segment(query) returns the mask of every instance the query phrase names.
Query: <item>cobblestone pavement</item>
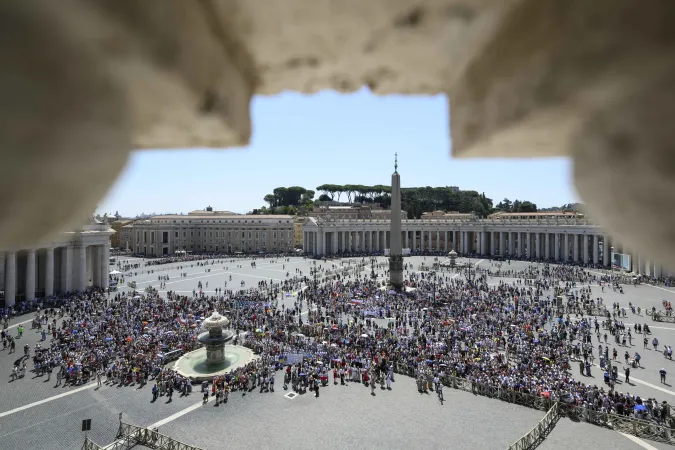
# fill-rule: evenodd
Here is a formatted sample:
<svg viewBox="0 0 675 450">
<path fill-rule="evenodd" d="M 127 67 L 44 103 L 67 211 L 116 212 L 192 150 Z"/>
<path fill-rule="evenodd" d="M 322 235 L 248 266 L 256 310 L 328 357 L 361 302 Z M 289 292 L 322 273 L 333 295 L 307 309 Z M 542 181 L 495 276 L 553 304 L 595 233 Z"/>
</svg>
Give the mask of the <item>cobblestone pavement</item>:
<svg viewBox="0 0 675 450">
<path fill-rule="evenodd" d="M 392 392 L 378 390 L 374 399 L 363 386 L 331 386 L 321 390 L 320 399 L 314 399 L 311 393 L 288 400 L 280 390 L 273 394 L 234 394 L 228 406 L 215 408 L 212 402 L 160 426 L 160 432 L 208 449 L 220 448 L 224 445 L 248 448 L 267 446 L 278 448 L 333 448 L 344 445 L 368 448 L 401 448 L 405 447 L 448 448 L 449 441 L 455 448 L 478 449 L 503 449 L 535 425 L 544 412 L 529 409 L 449 389 L 445 390 L 446 402 L 442 407 L 434 395 L 418 395 L 413 380 L 399 376 Z M 201 401 L 201 396 L 194 394 L 185 398 L 176 396 L 170 405 L 163 396 L 154 404 L 150 403 L 150 385 L 143 388 L 93 387 L 51 400 L 55 396 L 73 392 L 73 388 L 55 387 L 30 373 L 26 378 L 6 385 L 0 392 L 0 449 L 76 449 L 82 444 L 81 419 L 92 418 L 92 430 L 89 435 L 98 444 L 107 444 L 115 439 L 119 412 L 125 413 L 125 422 L 148 427 Z M 149 284 L 157 287 L 157 274 L 169 274 L 171 283 L 166 288 L 191 293 L 199 280 L 209 281 L 209 291 L 233 277 L 227 288 L 237 289 L 241 280 L 249 287 L 264 279 L 283 280 L 287 270 L 293 277 L 296 267 L 308 275 L 311 261 L 293 257 L 292 262 L 258 260 L 258 269 L 250 267 L 250 260 L 237 260 L 242 267 L 205 273 L 203 266 L 180 270 L 172 266 L 150 267 L 157 272 L 135 276 L 141 289 Z M 621 435 L 586 424 L 572 423 L 563 418 L 542 448 L 566 448 L 587 444 L 598 449 L 611 448 L 632 449 L 637 445 Z M 634 385 L 629 387 L 644 396 L 675 402 L 675 389 L 659 382 L 658 371 L 662 366 L 675 378 L 675 365 L 654 350 L 642 350 L 641 336 L 637 334 L 630 352 L 640 351 L 645 369 L 633 369 Z M 659 307 L 663 299 L 675 299 L 674 290 L 646 286 L 627 287 L 622 294 L 593 287 L 593 297 L 602 297 L 607 305 L 617 301 L 627 308 L 629 301 L 644 308 Z M 13 361 L 22 355 L 24 343 L 34 346 L 40 336 L 27 324 L 23 339 L 17 340 L 17 353 L 12 355 L 0 350 L 0 380 L 8 380 Z M 654 323 L 646 315 L 638 316 L 628 313 L 625 323 L 649 323 L 661 344 L 675 344 L 675 324 Z M 578 375 L 578 369 L 573 366 L 577 377 L 591 383 L 602 383 L 599 368 L 592 368 L 593 379 Z M 421 262 L 432 263 L 434 258 L 412 257 L 405 260 L 416 268 Z M 528 263 L 514 262 L 510 266 L 503 264 L 502 269 L 522 270 Z M 498 269 L 490 260 L 473 260 L 482 268 Z M 491 277 L 490 285 L 514 280 Z M 13 319 L 10 326 L 30 319 L 31 315 Z M 283 297 L 282 303 L 292 305 L 294 298 Z M 180 279 L 179 272 L 189 272 L 188 279 Z M 620 360 L 625 349 L 618 347 Z M 331 267 L 333 262 L 316 264 Z M 32 404 L 44 400 L 50 400 L 37 406 Z M 463 275 L 443 274 L 448 278 Z M 660 450 L 664 445 L 651 443 Z"/>
</svg>

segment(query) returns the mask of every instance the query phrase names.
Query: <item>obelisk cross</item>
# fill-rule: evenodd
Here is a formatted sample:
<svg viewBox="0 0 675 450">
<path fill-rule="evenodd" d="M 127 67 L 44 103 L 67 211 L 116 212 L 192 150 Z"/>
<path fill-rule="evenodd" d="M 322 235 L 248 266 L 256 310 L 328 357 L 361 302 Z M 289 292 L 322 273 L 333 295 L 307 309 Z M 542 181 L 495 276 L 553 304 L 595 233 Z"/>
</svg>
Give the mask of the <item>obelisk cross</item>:
<svg viewBox="0 0 675 450">
<path fill-rule="evenodd" d="M 397 153 L 395 153 L 395 172 L 397 172 Z"/>
</svg>

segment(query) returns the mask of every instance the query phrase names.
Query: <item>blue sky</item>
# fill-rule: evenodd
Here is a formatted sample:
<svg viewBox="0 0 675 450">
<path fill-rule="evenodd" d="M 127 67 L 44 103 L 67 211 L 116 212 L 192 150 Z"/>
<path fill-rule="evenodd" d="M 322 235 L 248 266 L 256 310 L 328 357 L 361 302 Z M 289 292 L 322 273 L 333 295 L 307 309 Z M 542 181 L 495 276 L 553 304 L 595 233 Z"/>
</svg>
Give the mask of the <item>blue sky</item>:
<svg viewBox="0 0 675 450">
<path fill-rule="evenodd" d="M 389 184 L 393 166 L 394 152 L 398 153 L 402 187 L 431 186 L 452 186 L 484 192 L 497 203 L 504 198 L 534 201 L 541 208 L 577 201 L 570 180 L 570 165 L 566 159 L 505 160 L 497 159 L 452 159 L 447 105 L 444 97 L 391 96 L 377 97 L 364 90 L 351 95 L 323 92 L 315 95 L 285 94 L 272 97 L 255 97 L 252 107 L 253 133 L 251 145 L 244 149 L 206 149 L 154 150 L 135 153 L 117 182 L 99 206 L 98 211 L 133 216 L 140 213 L 186 212 L 211 205 L 216 209 L 243 213 L 264 205 L 263 197 L 276 187 L 298 185 L 312 190 L 322 184 Z"/>
</svg>

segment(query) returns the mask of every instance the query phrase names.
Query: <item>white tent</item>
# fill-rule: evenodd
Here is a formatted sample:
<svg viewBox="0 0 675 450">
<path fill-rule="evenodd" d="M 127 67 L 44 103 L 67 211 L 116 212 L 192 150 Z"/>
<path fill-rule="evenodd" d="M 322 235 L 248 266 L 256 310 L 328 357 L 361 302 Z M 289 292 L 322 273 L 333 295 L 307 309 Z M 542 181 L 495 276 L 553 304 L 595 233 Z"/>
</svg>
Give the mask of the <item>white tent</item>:
<svg viewBox="0 0 675 450">
<path fill-rule="evenodd" d="M 117 270 L 114 270 L 108 273 L 111 275 L 119 275 L 123 273 Z"/>
</svg>

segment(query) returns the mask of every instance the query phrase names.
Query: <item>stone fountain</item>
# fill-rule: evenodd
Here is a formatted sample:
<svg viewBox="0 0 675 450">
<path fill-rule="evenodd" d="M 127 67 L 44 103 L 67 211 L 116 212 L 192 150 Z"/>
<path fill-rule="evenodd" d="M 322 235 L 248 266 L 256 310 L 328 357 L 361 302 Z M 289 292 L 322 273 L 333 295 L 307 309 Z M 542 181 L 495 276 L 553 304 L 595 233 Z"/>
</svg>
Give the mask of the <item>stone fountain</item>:
<svg viewBox="0 0 675 450">
<path fill-rule="evenodd" d="M 234 332 L 226 328 L 230 322 L 226 317 L 214 311 L 211 316 L 203 321 L 202 327 L 205 331 L 199 335 L 198 340 L 205 346 L 184 355 L 175 363 L 174 368 L 180 375 L 187 377 L 194 381 L 212 380 L 215 376 L 222 375 L 237 368 L 245 365 L 255 358 L 253 352 L 246 347 L 230 344 L 234 337 Z"/>
</svg>

